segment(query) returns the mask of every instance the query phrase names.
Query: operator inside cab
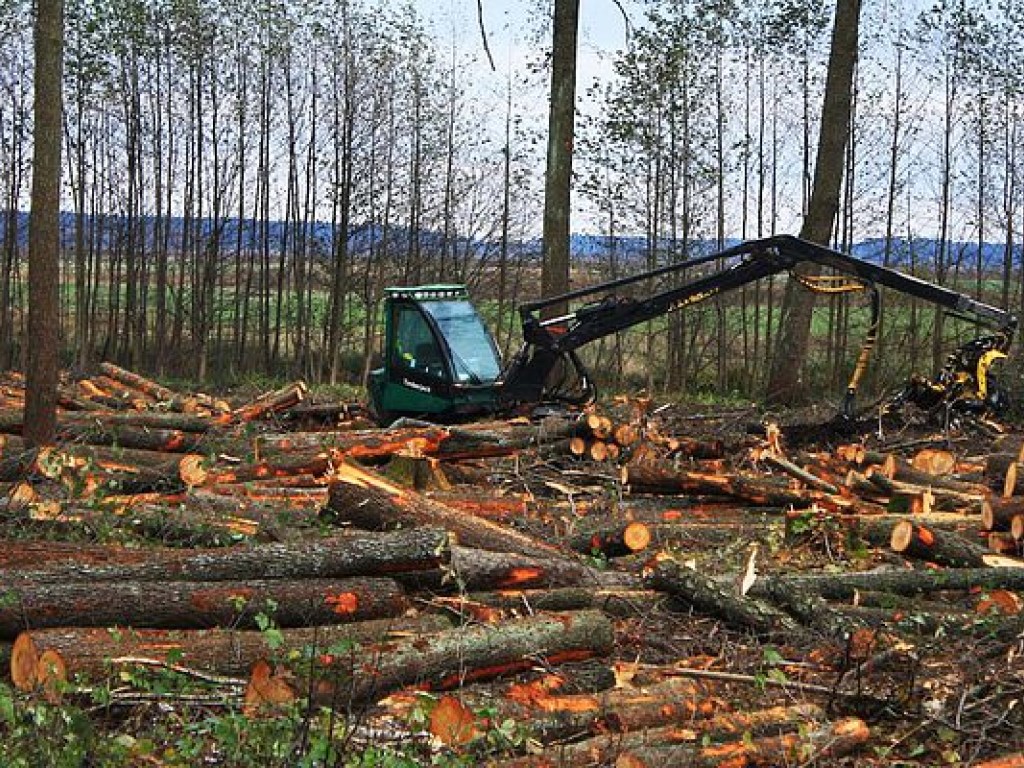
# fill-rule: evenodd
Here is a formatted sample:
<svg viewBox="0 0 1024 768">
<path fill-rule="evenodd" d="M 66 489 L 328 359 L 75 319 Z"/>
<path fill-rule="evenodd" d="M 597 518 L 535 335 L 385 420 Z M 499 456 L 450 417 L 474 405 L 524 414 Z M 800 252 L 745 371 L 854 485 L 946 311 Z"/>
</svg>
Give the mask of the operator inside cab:
<svg viewBox="0 0 1024 768">
<path fill-rule="evenodd" d="M 394 359 L 400 368 L 427 374 L 438 377 L 444 377 L 445 373 L 441 349 L 424 316 L 417 308 L 410 306 L 398 306 L 396 310 L 395 325 L 396 329 Z"/>
</svg>

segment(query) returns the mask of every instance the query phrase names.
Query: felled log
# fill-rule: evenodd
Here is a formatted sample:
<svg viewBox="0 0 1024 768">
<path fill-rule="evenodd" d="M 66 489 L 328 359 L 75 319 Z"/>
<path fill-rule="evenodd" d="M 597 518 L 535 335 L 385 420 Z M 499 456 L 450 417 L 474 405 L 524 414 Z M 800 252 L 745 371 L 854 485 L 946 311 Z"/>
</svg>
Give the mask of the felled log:
<svg viewBox="0 0 1024 768">
<path fill-rule="evenodd" d="M 155 492 L 172 494 L 184 491 L 191 483 L 190 467 L 197 457 L 196 454 L 179 455 L 150 451 L 112 448 L 103 446 L 61 446 L 40 449 L 36 459 L 36 467 L 41 475 L 54 479 L 63 479 L 69 487 L 80 495 L 92 493 L 101 488 L 109 493 L 136 494 Z"/>
<path fill-rule="evenodd" d="M 992 531 L 987 535 L 986 542 L 989 550 L 1000 554 L 1016 556 L 1022 554 L 1021 547 L 1021 540 L 1013 536 L 1011 532 L 1007 531 Z"/>
<path fill-rule="evenodd" d="M 984 548 L 970 542 L 957 534 L 932 528 L 910 520 L 904 520 L 893 526 L 889 546 L 895 551 L 907 557 L 924 560 L 952 568 L 976 568 L 985 566 L 984 556 L 985 552 Z"/>
<path fill-rule="evenodd" d="M 728 474 L 713 474 L 685 471 L 678 471 L 646 465 L 630 464 L 621 468 L 620 477 L 622 484 L 634 492 L 641 493 L 697 495 L 719 495 L 739 499 L 751 505 L 808 507 L 821 498 L 822 492 L 813 490 L 797 491 L 761 478 L 738 473 Z"/>
<path fill-rule="evenodd" d="M 168 388 L 140 375 L 108 362 L 102 362 L 99 367 L 102 372 L 113 379 L 120 381 L 148 395 L 158 401 L 172 401 L 177 397 L 177 393 Z"/>
<path fill-rule="evenodd" d="M 783 612 L 761 601 L 729 593 L 711 578 L 673 562 L 666 561 L 657 564 L 648 580 L 651 587 L 675 596 L 685 605 L 702 614 L 716 617 L 737 628 L 748 629 L 763 635 L 776 636 L 802 632 L 799 624 Z"/>
<path fill-rule="evenodd" d="M 470 590 L 515 589 L 567 586 L 595 583 L 596 573 L 578 560 L 561 556 L 545 555 L 527 555 L 517 552 L 500 552 L 452 545 L 451 566 L 456 584 Z"/>
<path fill-rule="evenodd" d="M 635 747 L 620 754 L 619 759 L 632 768 L 662 768 L 667 765 L 684 765 L 696 768 L 720 768 L 724 766 L 776 768 L 775 766 L 805 762 L 809 756 L 815 760 L 842 757 L 856 751 L 870 740 L 870 731 L 866 723 L 858 718 L 846 718 L 807 732 L 795 732 L 750 739 L 745 738 L 726 744 L 699 747 L 677 745 Z"/>
<path fill-rule="evenodd" d="M 784 458 L 772 453 L 765 453 L 762 458 L 765 463 L 779 469 L 808 487 L 830 494 L 839 494 L 839 488 L 832 483 L 820 477 Z"/>
<path fill-rule="evenodd" d="M 1024 751 L 1004 755 L 979 762 L 973 763 L 974 768 L 1024 768 Z"/>
<path fill-rule="evenodd" d="M 880 471 L 891 480 L 934 489 L 944 489 L 967 495 L 986 496 L 990 490 L 987 486 L 964 482 L 949 477 L 944 474 L 933 473 L 924 470 L 920 467 L 890 454 Z"/>
<path fill-rule="evenodd" d="M 512 685 L 495 696 L 474 696 L 472 692 L 462 691 L 462 700 L 474 710 L 488 710 L 488 720 L 499 723 L 509 719 L 530 724 L 531 734 L 542 744 L 600 734 L 615 734 L 620 738 L 624 734 L 671 724 L 698 722 L 727 711 L 729 704 L 713 694 L 711 687 L 702 682 L 677 677 L 640 687 L 624 686 L 593 693 L 567 694 L 552 686 L 548 677 Z M 576 765 L 573 760 L 565 765 Z"/>
<path fill-rule="evenodd" d="M 347 579 L 290 579 L 203 582 L 181 581 L 123 581 L 50 583 L 8 582 L 4 587 L 7 598 L 0 610 L 0 637 L 10 639 L 26 629 L 65 626 L 120 626 L 166 628 L 200 628 L 218 626 L 253 627 L 256 615 L 263 612 L 281 626 L 303 626 L 397 616 L 409 607 L 402 587 L 391 579 L 351 577 Z"/>
<path fill-rule="evenodd" d="M 281 643 L 269 648 L 266 632 L 221 628 L 190 630 L 132 629 L 128 631 L 82 627 L 27 630 L 15 640 L 21 654 L 38 655 L 46 651 L 56 652 L 63 659 L 68 679 L 78 678 L 87 682 L 98 682 L 139 660 L 171 663 L 199 671 L 224 675 L 247 675 L 254 663 L 270 654 L 286 659 L 293 653 L 304 657 L 309 651 L 320 653 L 340 644 L 365 644 L 439 632 L 451 628 L 451 622 L 442 615 L 423 614 L 414 616 L 364 620 L 341 624 L 280 629 L 274 638 Z M 28 668 L 33 662 L 20 659 L 11 667 Z"/>
<path fill-rule="evenodd" d="M 466 613 L 480 620 L 491 621 L 503 620 L 509 614 L 532 614 L 539 611 L 565 611 L 595 609 L 617 618 L 648 616 L 653 612 L 664 608 L 671 598 L 663 593 L 653 590 L 592 586 L 572 586 L 570 587 L 531 589 L 505 589 L 483 592 L 472 592 L 466 595 L 453 598 L 438 598 L 436 604 L 459 613 Z"/>
<path fill-rule="evenodd" d="M 86 558 L 6 572 L 5 583 L 18 582 L 49 584 L 76 581 L 223 581 L 253 579 L 289 579 L 390 575 L 406 572 L 435 571 L 451 560 L 447 533 L 433 527 L 388 533 L 349 535 L 332 538 L 202 550 L 186 550 L 155 547 L 137 550 L 111 548 L 118 558 L 100 563 L 89 562 Z"/>
<path fill-rule="evenodd" d="M 444 690 L 460 686 L 470 681 L 483 680 L 523 671 L 540 663 L 551 665 L 606 655 L 614 648 L 613 628 L 609 619 L 596 610 L 568 613 L 539 615 L 507 622 L 497 626 L 467 626 L 414 639 L 361 648 L 315 658 L 312 673 L 307 664 L 294 671 L 300 681 L 295 694 L 305 696 L 308 690 L 313 703 L 343 709 L 351 705 L 377 700 L 400 688 L 411 685 L 428 690 Z"/>
<path fill-rule="evenodd" d="M 1014 495 L 1015 486 L 1016 472 L 1014 472 L 1014 482 L 1007 484 L 1007 473 L 1010 467 L 1017 464 L 1020 458 L 1017 452 L 1000 452 L 987 454 L 984 461 L 983 475 L 989 487 L 1004 496 Z M 1007 487 L 1008 484 L 1014 487 Z"/>
<path fill-rule="evenodd" d="M 776 580 L 783 582 L 772 589 L 795 589 L 811 591 L 829 600 L 851 600 L 860 592 L 871 591 L 910 596 L 947 590 L 956 591 L 987 590 L 1000 588 L 1015 591 L 1024 590 L 1024 568 L 957 568 L 953 569 L 911 569 L 883 571 L 839 573 L 835 574 L 819 573 L 796 576 L 768 576 L 760 578 L 748 595 L 771 599 L 766 584 L 768 580 Z"/>
<path fill-rule="evenodd" d="M 462 545 L 499 552 L 514 552 L 546 558 L 561 556 L 557 549 L 513 529 L 454 509 L 415 492 L 398 487 L 369 470 L 346 463 L 338 468 L 329 489 L 329 498 L 324 511 L 325 518 L 347 522 L 365 530 L 382 530 L 429 525 L 441 527 L 451 532 Z"/>
<path fill-rule="evenodd" d="M 192 485 L 219 485 L 241 483 L 257 480 L 290 477 L 303 474 L 318 476 L 326 475 L 332 468 L 331 456 L 326 451 L 314 449 L 287 453 L 278 453 L 270 457 L 254 461 L 229 461 L 223 458 L 199 466 L 191 465 L 189 475 Z"/>
<path fill-rule="evenodd" d="M 413 452 L 398 452 L 392 456 L 384 471 L 386 476 L 395 483 L 419 491 L 442 490 L 449 490 L 451 485 L 446 476 L 439 460 L 428 456 L 417 455 Z"/>
<path fill-rule="evenodd" d="M 821 707 L 813 704 L 797 704 L 747 712 L 719 713 L 704 719 L 677 717 L 671 725 L 647 726 L 645 730 L 613 731 L 607 734 L 552 748 L 547 752 L 502 763 L 505 768 L 537 768 L 554 765 L 563 766 L 614 765 L 620 755 L 642 751 L 656 745 L 691 745 L 702 742 L 718 742 L 739 736 L 754 738 L 768 733 L 792 729 L 805 724 L 823 721 L 825 716 Z"/>
<path fill-rule="evenodd" d="M 1009 531 L 1013 520 L 1016 516 L 1024 514 L 1024 498 L 1020 497 L 1005 498 L 991 497 L 982 504 L 981 513 L 982 526 L 985 530 L 994 531 Z"/>
<path fill-rule="evenodd" d="M 871 470 L 867 476 L 872 483 L 878 486 L 881 491 L 891 496 L 902 495 L 919 495 L 930 494 L 937 503 L 945 502 L 946 509 L 951 507 L 960 511 L 967 511 L 980 512 L 982 505 L 986 498 L 986 494 L 962 491 L 940 486 L 923 485 L 891 479 L 882 472 Z"/>
<path fill-rule="evenodd" d="M 303 381 L 294 381 L 274 391 L 264 394 L 233 410 L 231 414 L 234 418 L 240 421 L 253 421 L 273 413 L 286 410 L 292 406 L 301 403 L 309 389 Z"/>
<path fill-rule="evenodd" d="M 456 489 L 434 493 L 433 498 L 449 507 L 468 514 L 493 520 L 506 520 L 519 517 L 527 517 L 530 513 L 532 498 L 525 494 L 513 493 L 481 496 L 480 489 L 475 486 L 470 490 Z M 450 473 L 450 465 L 443 470 L 447 478 Z"/>
<path fill-rule="evenodd" d="M 597 527 L 589 527 L 574 534 L 570 541 L 570 547 L 576 551 L 585 554 L 598 554 L 611 558 L 632 554 L 646 549 L 652 540 L 651 530 L 645 523 L 638 521 L 629 521 L 624 523 L 613 523 Z"/>
<path fill-rule="evenodd" d="M 57 427 L 57 442 L 80 442 L 94 445 L 115 446 L 123 448 L 179 453 L 194 452 L 202 447 L 203 435 L 178 429 L 156 428 L 135 425 L 127 423 L 80 423 L 59 421 Z"/>
</svg>

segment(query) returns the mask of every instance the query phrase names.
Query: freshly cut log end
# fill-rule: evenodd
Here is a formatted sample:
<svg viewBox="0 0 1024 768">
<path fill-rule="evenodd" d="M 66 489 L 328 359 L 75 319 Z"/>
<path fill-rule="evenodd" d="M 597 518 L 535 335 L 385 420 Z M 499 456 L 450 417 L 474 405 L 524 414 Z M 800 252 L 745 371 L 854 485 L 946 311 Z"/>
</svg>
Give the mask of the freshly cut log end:
<svg viewBox="0 0 1024 768">
<path fill-rule="evenodd" d="M 981 598 L 976 606 L 976 612 L 980 615 L 1018 616 L 1024 608 L 1024 601 L 1014 592 L 1002 589 L 996 589 L 990 591 Z"/>
<path fill-rule="evenodd" d="M 1014 539 L 1019 540 L 1024 539 L 1024 514 L 1020 514 L 1013 517 L 1010 524 L 1010 532 Z"/>
<path fill-rule="evenodd" d="M 209 474 L 205 466 L 205 458 L 198 454 L 188 454 L 179 461 L 179 474 L 180 478 L 187 488 L 191 488 L 203 485 L 207 481 Z"/>
<path fill-rule="evenodd" d="M 956 458 L 950 451 L 936 448 L 926 448 L 921 450 L 912 458 L 911 463 L 915 469 L 935 475 L 945 475 L 954 471 L 956 467 Z"/>
<path fill-rule="evenodd" d="M 914 538 L 914 524 L 909 521 L 901 521 L 894 526 L 891 533 L 890 542 L 890 547 L 897 552 L 905 552 L 910 546 Z"/>
<path fill-rule="evenodd" d="M 652 537 L 650 529 L 647 525 L 641 522 L 635 521 L 628 524 L 623 531 L 623 543 L 633 552 L 638 552 L 647 548 L 651 541 Z"/>
<path fill-rule="evenodd" d="M 1012 463 L 1007 467 L 1002 490 L 1002 494 L 1004 498 L 1010 498 L 1015 494 L 1017 487 L 1017 483 L 1018 463 Z"/>
<path fill-rule="evenodd" d="M 38 665 L 40 655 L 36 646 L 30 635 L 22 632 L 14 642 L 11 654 L 11 678 L 16 689 L 25 692 L 32 691 L 37 684 L 38 679 L 37 675 Z"/>
<path fill-rule="evenodd" d="M 52 649 L 47 649 L 39 656 L 36 672 L 36 685 L 42 689 L 45 700 L 51 704 L 59 704 L 62 697 L 64 687 L 67 682 L 67 670 L 64 660 L 58 652 Z"/>
<path fill-rule="evenodd" d="M 990 531 L 987 537 L 987 545 L 990 550 L 999 554 L 1006 555 L 1018 555 L 1020 549 L 1019 540 L 1014 538 L 1010 532 Z"/>
<path fill-rule="evenodd" d="M 893 527 L 890 539 L 891 548 L 907 557 L 925 560 L 940 565 L 955 568 L 972 568 L 985 566 L 985 548 L 953 532 L 930 528 L 904 519 Z"/>
</svg>

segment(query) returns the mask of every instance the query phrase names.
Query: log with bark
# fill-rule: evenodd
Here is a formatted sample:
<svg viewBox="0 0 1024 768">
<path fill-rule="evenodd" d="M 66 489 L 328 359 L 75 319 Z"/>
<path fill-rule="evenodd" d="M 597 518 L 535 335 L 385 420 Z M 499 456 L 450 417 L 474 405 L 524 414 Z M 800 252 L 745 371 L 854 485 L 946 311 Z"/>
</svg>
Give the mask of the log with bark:
<svg viewBox="0 0 1024 768">
<path fill-rule="evenodd" d="M 408 685 L 427 690 L 447 690 L 475 680 L 484 680 L 520 672 L 538 665 L 552 665 L 606 655 L 613 649 L 613 624 L 598 611 L 546 614 L 510 621 L 497 626 L 466 626 L 415 639 L 358 648 L 346 653 L 327 654 L 314 659 L 313 669 L 307 664 L 293 671 L 299 680 L 295 695 L 304 695 L 307 690 L 313 703 L 339 709 L 376 700 Z"/>
<path fill-rule="evenodd" d="M 567 587 L 532 589 L 506 589 L 484 592 L 472 592 L 466 595 L 452 598 L 435 598 L 431 604 L 462 614 L 468 614 L 479 620 L 490 621 L 499 621 L 511 614 L 531 614 L 541 611 L 566 611 L 588 609 L 595 609 L 615 618 L 643 617 L 670 608 L 671 597 L 655 590 L 633 589 L 622 587 L 574 586 Z"/>
<path fill-rule="evenodd" d="M 779 735 L 754 737 L 746 733 L 740 738 L 717 744 L 708 742 L 727 738 L 729 731 L 722 733 L 705 733 L 699 723 L 689 728 L 681 726 L 655 733 L 653 739 L 623 739 L 628 745 L 617 750 L 608 746 L 599 747 L 594 759 L 572 746 L 562 749 L 552 749 L 550 753 L 510 760 L 499 764 L 504 768 L 559 768 L 563 766 L 599 766 L 614 765 L 618 768 L 664 768 L 668 766 L 691 766 L 695 768 L 738 768 L 758 766 L 765 768 L 818 762 L 830 758 L 840 758 L 855 752 L 870 741 L 870 729 L 860 718 L 846 718 L 835 722 L 823 724 L 815 728 L 794 730 Z M 564 759 L 567 751 L 572 757 L 568 760 Z M 752 712 L 747 716 L 756 719 Z"/>
<path fill-rule="evenodd" d="M 354 621 L 350 623 L 279 629 L 272 634 L 262 631 L 223 628 L 183 630 L 94 628 L 88 627 L 33 629 L 22 633 L 16 641 L 20 652 L 30 657 L 7 663 L 13 668 L 26 669 L 32 666 L 31 658 L 49 650 L 56 653 L 63 659 L 68 678 L 94 683 L 117 675 L 119 670 L 139 661 L 173 664 L 202 672 L 223 675 L 247 675 L 257 660 L 267 658 L 306 658 L 311 653 L 322 653 L 341 645 L 378 643 L 410 637 L 419 637 L 451 629 L 451 622 L 443 616 L 435 614 Z"/>
<path fill-rule="evenodd" d="M 912 520 L 904 520 L 893 526 L 889 545 L 894 551 L 911 558 L 923 560 L 952 568 L 977 568 L 986 566 L 984 557 L 986 553 L 984 548 L 967 540 L 956 533 L 940 530 Z"/>
<path fill-rule="evenodd" d="M 988 568 L 922 569 L 904 569 L 839 573 L 821 573 L 763 577 L 755 583 L 749 595 L 770 599 L 771 591 L 765 586 L 767 580 L 780 581 L 771 590 L 795 589 L 810 591 L 830 600 L 853 600 L 858 593 L 870 591 L 912 596 L 920 594 L 947 591 L 963 591 L 1001 589 L 1024 591 L 1024 568 Z"/>
<path fill-rule="evenodd" d="M 0 638 L 12 639 L 26 629 L 68 626 L 107 626 L 173 628 L 202 628 L 218 626 L 252 627 L 258 614 L 262 613 L 281 626 L 303 626 L 397 616 L 409 607 L 404 590 L 393 580 L 385 578 L 351 577 L 346 579 L 291 579 L 228 581 L 126 581 L 35 583 L 20 580 L 6 583 L 4 604 L 0 609 Z"/>
<path fill-rule="evenodd" d="M 455 536 L 461 545 L 499 552 L 514 552 L 546 559 L 564 557 L 556 548 L 508 527 L 449 507 L 430 498 L 390 483 L 378 474 L 347 462 L 338 468 L 330 486 L 329 499 L 324 510 L 325 519 L 348 523 L 366 530 L 386 530 L 429 525 L 443 527 Z"/>
<path fill-rule="evenodd" d="M 295 381 L 273 391 L 260 396 L 234 409 L 231 413 L 232 417 L 243 422 L 254 421 L 265 417 L 271 414 L 283 411 L 303 401 L 308 391 L 307 385 L 302 381 Z"/>
<path fill-rule="evenodd" d="M 738 736 L 754 738 L 824 721 L 826 715 L 820 706 L 812 704 L 799 704 L 745 712 L 720 712 L 704 719 L 683 716 L 664 720 L 671 724 L 646 726 L 644 730 L 621 731 L 612 729 L 610 733 L 551 748 L 543 753 L 506 762 L 505 767 L 529 768 L 553 765 L 576 766 L 601 765 L 616 765 L 616 759 L 622 755 L 635 753 L 655 746 L 686 745 L 732 741 Z"/>
<path fill-rule="evenodd" d="M 307 540 L 225 548 L 188 550 L 152 547 L 144 549 L 114 548 L 110 557 L 99 563 L 91 561 L 94 551 L 88 548 L 86 557 L 76 557 L 63 545 L 60 550 L 69 560 L 8 571 L 4 582 L 51 584 L 79 581 L 221 581 L 255 579 L 292 579 L 387 575 L 436 571 L 450 562 L 449 534 L 434 527 L 388 533 L 343 535 L 327 539 Z"/>
<path fill-rule="evenodd" d="M 739 596 L 726 590 L 718 583 L 709 577 L 670 561 L 665 561 L 657 564 L 648 580 L 653 588 L 667 593 L 679 599 L 682 604 L 701 614 L 716 617 L 737 628 L 751 630 L 759 634 L 776 637 L 797 635 L 802 632 L 800 625 L 787 615 L 773 606 L 746 596 Z"/>
<path fill-rule="evenodd" d="M 648 465 L 631 465 L 622 468 L 620 480 L 624 486 L 637 493 L 700 495 L 716 495 L 736 498 L 748 504 L 774 507 L 791 505 L 798 508 L 807 507 L 829 495 L 817 490 L 795 491 L 784 484 L 780 484 L 763 477 L 743 473 L 715 474 L 676 470 Z"/>
<path fill-rule="evenodd" d="M 541 678 L 513 685 L 495 695 L 475 695 L 471 692 L 463 692 L 462 699 L 474 710 L 486 710 L 490 721 L 499 723 L 509 719 L 528 724 L 533 737 L 544 743 L 576 739 L 582 736 L 634 733 L 671 724 L 698 722 L 727 710 L 729 705 L 714 693 L 712 686 L 703 682 L 676 677 L 641 686 L 628 685 L 592 693 L 568 694 L 553 686 L 549 675 Z"/>
<path fill-rule="evenodd" d="M 451 577 L 448 588 L 461 588 L 469 590 L 514 589 L 571 586 L 586 584 L 596 584 L 600 577 L 599 573 L 576 559 L 551 554 L 527 555 L 517 552 L 503 552 L 453 545 L 451 549 Z"/>
<path fill-rule="evenodd" d="M 993 497 L 986 500 L 981 509 L 981 517 L 983 528 L 990 531 L 1010 531 L 1014 518 L 1020 515 L 1024 515 L 1024 498 L 1020 497 L 1004 498 Z"/>
<path fill-rule="evenodd" d="M 581 530 L 576 531 L 571 538 L 569 544 L 572 549 L 583 554 L 596 554 L 610 558 L 633 554 L 646 549 L 652 540 L 651 529 L 643 522 L 642 521 L 615 522 L 598 526 L 581 526 Z"/>
</svg>

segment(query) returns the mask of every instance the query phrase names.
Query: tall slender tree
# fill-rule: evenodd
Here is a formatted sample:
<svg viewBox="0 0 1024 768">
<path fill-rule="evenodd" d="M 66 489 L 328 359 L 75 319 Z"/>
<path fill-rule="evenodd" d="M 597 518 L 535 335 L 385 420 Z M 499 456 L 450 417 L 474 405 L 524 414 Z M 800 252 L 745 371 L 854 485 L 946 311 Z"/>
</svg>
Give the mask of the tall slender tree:
<svg viewBox="0 0 1024 768">
<path fill-rule="evenodd" d="M 59 269 L 63 48 L 63 0 L 38 0 L 35 39 L 35 77 L 33 177 L 29 234 L 29 334 L 24 421 L 24 438 L 28 444 L 37 446 L 52 443 L 55 435 L 59 363 Z"/>
<path fill-rule="evenodd" d="M 861 0 L 839 0 L 837 4 L 811 195 L 801 231 L 801 237 L 827 246 L 831 240 L 839 206 L 846 146 L 849 140 L 854 74 L 857 59 L 859 20 Z M 783 299 L 782 322 L 768 382 L 768 400 L 776 402 L 794 402 L 807 395 L 807 383 L 803 380 L 802 373 L 809 346 L 814 294 L 802 288 L 792 279 L 787 285 Z"/>
<path fill-rule="evenodd" d="M 570 231 L 572 162 L 574 133 L 575 93 L 579 0 L 555 0 L 552 45 L 552 61 L 547 159 L 543 225 L 543 238 L 542 295 L 549 296 L 566 292 L 569 287 L 570 259 L 569 249 Z M 552 306 L 551 313 L 558 313 L 561 308 Z"/>
</svg>

